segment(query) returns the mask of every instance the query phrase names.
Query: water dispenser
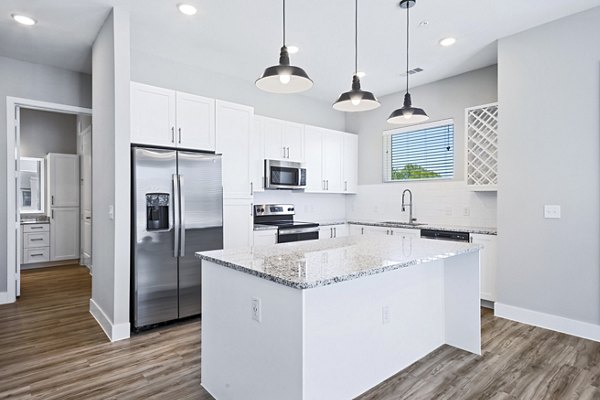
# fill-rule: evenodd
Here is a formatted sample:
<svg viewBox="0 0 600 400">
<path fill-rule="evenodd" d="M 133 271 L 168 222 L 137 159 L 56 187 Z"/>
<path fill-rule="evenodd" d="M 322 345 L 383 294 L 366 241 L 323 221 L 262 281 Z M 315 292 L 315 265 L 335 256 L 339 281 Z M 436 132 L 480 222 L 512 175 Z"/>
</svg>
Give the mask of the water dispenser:
<svg viewBox="0 0 600 400">
<path fill-rule="evenodd" d="M 166 193 L 148 193 L 146 196 L 146 210 L 147 231 L 165 230 L 169 230 L 169 202 L 170 194 Z"/>
</svg>

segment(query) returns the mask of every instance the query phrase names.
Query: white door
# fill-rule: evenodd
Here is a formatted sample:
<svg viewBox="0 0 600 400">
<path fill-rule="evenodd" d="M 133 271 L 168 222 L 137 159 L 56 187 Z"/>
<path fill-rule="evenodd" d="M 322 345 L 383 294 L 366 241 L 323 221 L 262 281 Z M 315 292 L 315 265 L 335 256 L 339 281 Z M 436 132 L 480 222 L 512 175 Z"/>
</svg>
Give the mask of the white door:
<svg viewBox="0 0 600 400">
<path fill-rule="evenodd" d="M 15 201 L 15 213 L 13 222 L 15 227 L 14 234 L 15 232 L 15 295 L 20 297 L 20 266 L 23 261 L 22 248 L 22 227 L 20 223 L 20 209 L 21 201 Z M 15 136 L 15 149 L 14 153 L 15 159 L 14 158 L 15 172 L 15 194 L 19 193 L 21 185 L 20 180 L 20 107 L 15 107 L 15 125 L 16 129 Z M 12 250 L 7 248 L 7 252 Z M 10 224 L 12 222 L 8 221 L 6 222 Z"/>
<path fill-rule="evenodd" d="M 176 97 L 177 146 L 182 148 L 209 151 L 215 151 L 215 100 L 185 93 L 177 92 Z"/>
<path fill-rule="evenodd" d="M 80 244 L 80 264 L 88 266 L 91 270 L 92 264 L 92 186 L 92 139 L 91 120 L 89 125 L 82 127 L 83 130 L 80 135 L 80 153 L 81 197 Z"/>
<path fill-rule="evenodd" d="M 308 192 L 322 192 L 325 188 L 322 173 L 322 134 L 320 129 L 315 127 L 307 126 L 305 132 L 305 162 L 307 173 L 307 185 L 305 191 Z"/>
<path fill-rule="evenodd" d="M 79 259 L 80 255 L 79 240 L 79 207 L 74 207 L 70 208 L 51 208 L 50 233 L 50 261 L 72 260 Z"/>
<path fill-rule="evenodd" d="M 248 199 L 225 199 L 223 209 L 224 249 L 229 249 L 252 246 L 253 242 L 253 225 L 252 200 Z"/>
<path fill-rule="evenodd" d="M 79 207 L 79 156 L 74 154 L 62 154 L 50 153 L 48 156 L 48 168 L 49 198 L 48 207 Z"/>
<path fill-rule="evenodd" d="M 343 134 L 332 131 L 325 131 L 322 138 L 323 148 L 323 178 L 325 181 L 325 191 L 332 192 L 343 192 L 343 165 L 342 161 L 343 143 Z"/>
<path fill-rule="evenodd" d="M 252 196 L 252 188 L 250 166 L 250 139 L 253 126 L 253 108 L 217 100 L 216 107 L 217 152 L 222 154 L 222 173 L 224 198 L 248 198 Z"/>
<path fill-rule="evenodd" d="M 283 144 L 286 148 L 286 159 L 290 161 L 300 162 L 304 162 L 305 158 L 304 150 L 305 130 L 305 126 L 301 124 L 289 122 L 286 122 L 284 129 Z"/>
<path fill-rule="evenodd" d="M 285 129 L 285 122 L 283 121 L 264 117 L 263 122 L 264 148 L 265 158 L 273 160 L 287 160 L 287 150 L 283 140 Z"/>
<path fill-rule="evenodd" d="M 172 147 L 176 145 L 175 129 L 176 107 L 175 91 L 132 82 L 131 87 L 131 143 L 147 145 L 168 146 Z"/>
<path fill-rule="evenodd" d="M 344 188 L 344 193 L 356 193 L 357 189 L 358 175 L 358 135 L 350 134 L 343 134 L 343 160 Z"/>
</svg>

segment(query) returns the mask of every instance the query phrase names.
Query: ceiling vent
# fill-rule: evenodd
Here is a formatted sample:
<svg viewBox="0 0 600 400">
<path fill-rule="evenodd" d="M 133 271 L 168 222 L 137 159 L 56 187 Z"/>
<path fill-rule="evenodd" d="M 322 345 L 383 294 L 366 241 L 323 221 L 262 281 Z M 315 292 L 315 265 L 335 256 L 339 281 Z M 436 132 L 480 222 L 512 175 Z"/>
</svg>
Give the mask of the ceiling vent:
<svg viewBox="0 0 600 400">
<path fill-rule="evenodd" d="M 412 75 L 423 71 L 423 69 L 419 67 L 413 69 L 408 71 L 408 76 L 409 75 Z M 405 72 L 404 72 L 399 75 L 401 76 L 407 76 L 407 73 Z"/>
</svg>

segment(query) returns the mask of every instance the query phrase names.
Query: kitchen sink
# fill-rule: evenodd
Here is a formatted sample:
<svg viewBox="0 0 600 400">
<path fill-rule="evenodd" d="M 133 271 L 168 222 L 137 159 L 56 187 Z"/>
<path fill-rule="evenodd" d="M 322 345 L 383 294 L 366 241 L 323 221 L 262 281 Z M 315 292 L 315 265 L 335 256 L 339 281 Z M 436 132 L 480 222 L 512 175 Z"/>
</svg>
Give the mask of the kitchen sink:
<svg viewBox="0 0 600 400">
<path fill-rule="evenodd" d="M 423 223 L 411 223 L 396 221 L 383 221 L 382 224 L 386 224 L 395 225 L 401 227 L 409 227 L 409 228 L 413 227 L 417 227 L 422 226 L 427 224 Z"/>
</svg>

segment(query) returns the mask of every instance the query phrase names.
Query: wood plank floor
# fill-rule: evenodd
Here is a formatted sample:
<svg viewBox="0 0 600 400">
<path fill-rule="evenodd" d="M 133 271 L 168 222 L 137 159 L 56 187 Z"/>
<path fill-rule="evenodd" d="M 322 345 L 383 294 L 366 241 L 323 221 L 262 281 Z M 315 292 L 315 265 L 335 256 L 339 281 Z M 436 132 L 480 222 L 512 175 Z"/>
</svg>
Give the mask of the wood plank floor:
<svg viewBox="0 0 600 400">
<path fill-rule="evenodd" d="M 134 336 L 130 339 L 111 344 L 88 312 L 91 281 L 86 269 L 77 265 L 22 272 L 22 298 L 15 304 L 0 306 L 0 399 L 213 399 L 200 385 L 200 320 L 193 320 Z M 585 340 L 497 318 L 489 310 L 482 310 L 482 334 L 483 356 L 479 357 L 444 345 L 428 356 L 360 396 L 361 400 L 430 399 L 600 399 L 600 343 Z"/>
</svg>

